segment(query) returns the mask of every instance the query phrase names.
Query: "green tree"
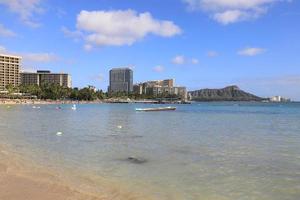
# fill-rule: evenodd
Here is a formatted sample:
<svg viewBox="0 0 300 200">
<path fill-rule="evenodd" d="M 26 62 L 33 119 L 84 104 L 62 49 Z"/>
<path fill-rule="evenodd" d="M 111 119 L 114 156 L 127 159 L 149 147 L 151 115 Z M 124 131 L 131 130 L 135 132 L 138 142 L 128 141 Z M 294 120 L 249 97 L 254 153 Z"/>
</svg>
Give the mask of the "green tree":
<svg viewBox="0 0 300 200">
<path fill-rule="evenodd" d="M 6 86 L 6 90 L 7 90 L 9 94 L 15 93 L 19 91 L 19 88 L 14 86 L 11 84 L 10 84 Z"/>
<path fill-rule="evenodd" d="M 96 93 L 96 97 L 99 99 L 104 99 L 106 97 L 105 92 L 104 94 L 102 90 L 97 90 Z"/>
<path fill-rule="evenodd" d="M 84 88 L 80 90 L 79 89 L 78 98 L 80 100 L 92 101 L 97 99 L 97 97 L 95 91 L 87 87 Z"/>
</svg>

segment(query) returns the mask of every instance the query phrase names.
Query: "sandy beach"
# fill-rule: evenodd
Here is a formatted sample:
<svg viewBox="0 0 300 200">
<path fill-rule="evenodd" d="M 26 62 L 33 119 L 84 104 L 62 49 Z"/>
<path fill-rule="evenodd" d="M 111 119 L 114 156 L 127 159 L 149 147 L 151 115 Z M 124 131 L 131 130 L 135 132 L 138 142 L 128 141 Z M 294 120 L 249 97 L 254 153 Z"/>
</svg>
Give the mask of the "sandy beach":
<svg viewBox="0 0 300 200">
<path fill-rule="evenodd" d="M 48 100 L 30 99 L 0 99 L 0 105 L 34 105 L 32 104 L 38 105 L 42 105 L 59 104 L 78 104 L 95 103 L 104 103 L 101 101 L 80 101 L 62 100 Z"/>
<path fill-rule="evenodd" d="M 50 172 L 37 166 L 33 166 L 32 164 L 27 162 L 14 153 L 10 152 L 2 146 L 0 146 L 0 199 L 3 200 L 71 200 L 91 200 L 132 199 L 130 200 L 139 199 L 148 199 L 131 193 L 123 191 L 119 188 L 102 188 L 103 192 L 101 193 L 94 193 L 84 189 L 89 187 L 83 185 L 82 188 L 75 188 L 56 174 Z M 99 187 L 103 187 L 100 184 Z"/>
<path fill-rule="evenodd" d="M 83 195 L 66 187 L 63 187 L 57 184 L 53 184 L 29 179 L 29 178 L 18 175 L 13 175 L 6 172 L 6 166 L 1 165 L 0 168 L 1 171 L 0 176 L 0 199 L 5 200 L 37 200 L 41 199 L 48 200 L 58 199 L 56 200 L 75 199 L 97 199 L 99 198 L 88 197 L 87 195 Z"/>
<path fill-rule="evenodd" d="M 42 105 L 61 104 L 91 104 L 110 103 L 138 103 L 151 104 L 155 104 L 160 103 L 156 100 L 150 100 L 146 99 L 142 100 L 133 100 L 117 99 L 111 98 L 113 99 L 109 99 L 90 101 L 84 101 L 64 100 L 50 100 L 30 99 L 1 99 L 0 97 L 0 105 Z M 176 101 L 174 102 L 166 102 L 169 104 L 179 104 L 181 103 Z"/>
<path fill-rule="evenodd" d="M 41 171 L 37 171 L 36 169 L 31 171 L 28 166 L 23 165 L 22 161 L 18 160 L 17 156 L 9 152 L 4 148 L 0 146 L 0 200 L 41 200 L 39 199 L 47 200 L 64 200 L 73 199 L 78 200 L 91 199 L 95 200 L 106 199 L 104 198 L 98 198 L 94 196 L 88 194 L 84 194 L 69 187 L 63 184 L 61 180 L 50 173 L 46 173 Z"/>
</svg>

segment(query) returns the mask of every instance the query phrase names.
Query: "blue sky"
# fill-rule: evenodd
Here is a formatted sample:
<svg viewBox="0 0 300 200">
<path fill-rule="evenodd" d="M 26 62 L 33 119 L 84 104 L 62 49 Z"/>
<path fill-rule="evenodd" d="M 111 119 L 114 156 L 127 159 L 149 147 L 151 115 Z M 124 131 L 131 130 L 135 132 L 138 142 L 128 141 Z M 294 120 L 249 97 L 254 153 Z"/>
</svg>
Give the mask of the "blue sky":
<svg viewBox="0 0 300 200">
<path fill-rule="evenodd" d="M 204 88 L 218 88 L 233 84 L 239 85 L 243 89 L 261 96 L 283 95 L 300 101 L 300 2 L 295 0 L 153 0 L 29 0 L 0 0 L 0 52 L 18 54 L 23 56 L 23 70 L 28 71 L 39 69 L 49 69 L 55 72 L 69 72 L 72 76 L 74 86 L 83 87 L 89 84 L 94 85 L 98 88 L 106 90 L 108 83 L 108 72 L 111 67 L 127 66 L 134 69 L 134 82 L 156 79 L 175 78 L 177 84 L 187 86 L 189 90 Z"/>
</svg>

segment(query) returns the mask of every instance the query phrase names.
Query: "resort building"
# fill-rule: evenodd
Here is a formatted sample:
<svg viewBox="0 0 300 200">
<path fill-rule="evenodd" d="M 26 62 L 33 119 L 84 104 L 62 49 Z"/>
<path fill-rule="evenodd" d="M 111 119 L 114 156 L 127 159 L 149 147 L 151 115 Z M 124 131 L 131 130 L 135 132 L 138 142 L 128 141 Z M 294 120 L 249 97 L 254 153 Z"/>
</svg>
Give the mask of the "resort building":
<svg viewBox="0 0 300 200">
<path fill-rule="evenodd" d="M 35 73 L 27 72 L 20 73 L 21 79 L 21 84 L 24 85 L 32 85 L 51 84 L 57 84 L 64 87 L 69 88 L 73 87 L 72 86 L 71 77 L 69 74 L 63 73 L 51 73 L 51 71 L 45 70 L 40 70 Z"/>
<path fill-rule="evenodd" d="M 148 87 L 160 86 L 163 87 L 174 87 L 175 81 L 174 79 L 167 79 L 163 80 L 160 80 L 148 81 L 144 83 L 142 84 L 144 84 Z"/>
<path fill-rule="evenodd" d="M 180 98 L 182 100 L 186 100 L 187 98 L 187 92 L 186 87 L 174 86 L 175 84 L 175 80 L 173 79 L 167 79 L 163 80 L 159 80 L 149 81 L 143 83 L 135 84 L 134 87 L 134 93 L 142 95 L 143 94 L 160 97 L 161 96 L 176 96 Z"/>
<path fill-rule="evenodd" d="M 173 79 L 166 79 L 164 80 L 158 80 L 148 81 L 143 83 L 139 83 L 134 85 L 134 93 L 139 94 L 146 94 L 147 92 L 147 88 L 160 87 L 170 87 L 168 88 L 174 87 L 175 80 Z"/>
<path fill-rule="evenodd" d="M 109 86 L 108 91 L 111 92 L 124 92 L 129 93 L 133 91 L 133 72 L 131 69 L 127 68 L 114 68 L 110 70 L 109 75 Z"/>
<path fill-rule="evenodd" d="M 162 86 L 165 87 L 174 87 L 175 80 L 173 79 L 167 79 L 162 81 Z"/>
<path fill-rule="evenodd" d="M 139 95 L 143 94 L 143 84 L 137 84 L 133 85 L 133 91 L 135 94 L 139 94 Z"/>
<path fill-rule="evenodd" d="M 180 99 L 185 100 L 187 99 L 187 92 L 186 87 L 170 87 L 154 86 L 155 87 L 150 87 L 146 88 L 146 94 L 151 95 L 158 96 L 156 97 L 163 96 L 178 96 Z"/>
<path fill-rule="evenodd" d="M 0 91 L 4 91 L 8 85 L 11 85 L 15 87 L 19 85 L 20 83 L 20 75 L 19 73 L 21 65 L 21 57 L 12 55 L 0 54 Z"/>
</svg>

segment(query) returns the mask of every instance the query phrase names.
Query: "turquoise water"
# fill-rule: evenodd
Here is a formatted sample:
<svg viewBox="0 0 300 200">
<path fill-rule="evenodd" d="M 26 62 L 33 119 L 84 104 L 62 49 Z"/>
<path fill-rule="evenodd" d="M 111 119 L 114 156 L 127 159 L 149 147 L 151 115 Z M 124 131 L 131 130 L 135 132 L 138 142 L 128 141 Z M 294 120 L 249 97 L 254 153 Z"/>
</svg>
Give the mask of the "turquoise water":
<svg viewBox="0 0 300 200">
<path fill-rule="evenodd" d="M 145 191 L 156 199 L 213 200 L 221 199 L 232 200 L 300 200 L 300 103 L 282 104 L 252 103 L 200 103 L 189 105 L 177 105 L 177 111 L 161 112 L 135 112 L 135 107 L 146 107 L 155 105 L 131 104 L 96 104 L 78 105 L 76 111 L 71 110 L 71 105 L 62 105 L 62 110 L 55 110 L 56 105 L 42 105 L 40 109 L 34 109 L 30 106 L 13 106 L 9 109 L 5 106 L 0 106 L 0 143 L 10 144 L 15 151 L 25 155 L 54 170 L 79 172 L 91 180 L 98 179 L 112 180 L 124 185 L 133 191 Z M 127 159 L 129 156 L 138 158 L 146 162 L 134 163 Z M 62 132 L 62 136 L 57 136 L 56 132 Z"/>
</svg>

